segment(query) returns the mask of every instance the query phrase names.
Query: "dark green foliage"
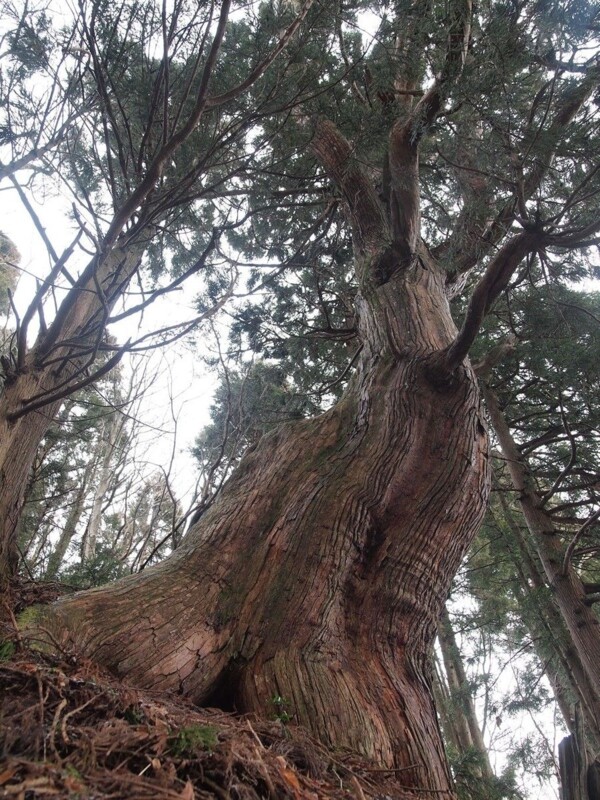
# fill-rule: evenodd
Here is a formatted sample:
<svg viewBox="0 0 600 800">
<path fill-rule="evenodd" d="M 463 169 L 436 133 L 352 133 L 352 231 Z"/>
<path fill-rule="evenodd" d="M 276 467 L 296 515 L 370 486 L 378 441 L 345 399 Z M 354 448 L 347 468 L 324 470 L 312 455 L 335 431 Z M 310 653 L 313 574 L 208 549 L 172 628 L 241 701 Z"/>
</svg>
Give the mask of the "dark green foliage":
<svg viewBox="0 0 600 800">
<path fill-rule="evenodd" d="M 456 784 L 456 788 L 459 800 L 516 800 L 522 796 L 518 790 L 511 766 L 507 767 L 499 777 L 494 776 L 490 778 L 481 777 L 479 771 L 481 767 L 481 755 L 474 749 L 460 752 L 456 752 L 452 747 L 447 747 L 448 757 Z"/>
<path fill-rule="evenodd" d="M 600 372 L 600 295 L 578 291 L 559 285 L 557 281 L 546 282 L 541 275 L 534 290 L 529 284 L 527 291 L 513 293 L 510 304 L 499 304 L 494 320 L 489 323 L 489 331 L 494 324 L 494 337 L 511 334 L 517 337 L 515 348 L 496 368 L 491 382 L 503 405 L 505 414 L 523 453 L 528 459 L 541 496 L 545 498 L 549 512 L 566 535 L 565 542 L 597 506 L 599 497 L 600 463 Z M 600 575 L 598 563 L 587 555 L 580 564 L 587 581 L 595 582 Z M 598 527 L 592 525 L 586 536 L 586 547 L 598 544 Z"/>
<path fill-rule="evenodd" d="M 400 0 L 394 3 L 347 0 L 343 3 L 316 3 L 287 50 L 251 88 L 223 106 L 206 109 L 199 125 L 165 164 L 148 200 L 127 222 L 132 242 L 139 236 L 144 248 L 143 268 L 133 301 L 189 271 L 198 273 L 189 307 L 205 313 L 229 290 L 238 272 L 235 304 L 228 306 L 229 324 L 211 422 L 199 435 L 194 452 L 204 473 L 203 505 L 208 504 L 244 451 L 274 426 L 315 413 L 337 400 L 350 377 L 360 347 L 356 329 L 352 239 L 341 195 L 316 162 L 309 143 L 320 115 L 334 122 L 351 143 L 353 157 L 373 180 L 386 203 L 385 168 L 390 127 L 407 113 L 406 97 L 396 83 L 401 72 L 408 87 L 426 84 L 444 67 L 450 3 Z M 597 45 L 597 8 L 593 2 L 486 0 L 476 5 L 465 73 L 444 99 L 444 109 L 422 150 L 420 166 L 423 232 L 427 244 L 451 275 L 472 243 L 465 231 L 484 244 L 492 222 L 506 210 L 502 230 L 580 228 L 596 219 L 600 186 L 597 102 L 584 105 L 575 124 L 557 135 L 551 124 L 558 100 L 570 94 L 595 68 L 591 57 Z M 69 113 L 78 115 L 37 168 L 60 176 L 101 233 L 147 174 L 164 145 L 184 127 L 200 88 L 210 3 L 181 3 L 170 30 L 168 58 L 161 58 L 163 32 L 160 3 L 91 0 L 72 31 L 54 29 L 51 17 L 38 11 L 26 19 L 12 12 L 0 81 L 0 94 L 10 113 L 0 119 L 0 143 L 11 145 L 13 161 L 39 142 L 46 118 L 32 82 L 60 68 L 65 87 L 64 107 L 49 127 L 56 131 Z M 476 361 L 511 334 L 518 340 L 514 352 L 497 366 L 491 378 L 522 451 L 529 456 L 538 485 L 567 539 L 598 503 L 600 299 L 577 292 L 573 283 L 594 275 L 595 241 L 586 250 L 564 253 L 549 246 L 522 266 L 507 297 L 499 300 L 473 355 Z M 456 586 L 470 601 L 455 618 L 471 641 L 464 657 L 473 672 L 465 692 L 488 693 L 487 723 L 498 725 L 525 709 L 542 711 L 551 705 L 542 673 L 559 667 L 542 636 L 549 591 L 533 584 L 524 567 L 527 556 L 507 518 L 515 506 L 510 495 L 503 506 L 496 497 L 491 514 Z M 65 409 L 62 428 L 50 431 L 33 473 L 20 540 L 32 569 L 41 572 L 91 452 L 98 443 L 105 407 L 90 393 Z M 104 503 L 103 539 L 90 559 L 63 567 L 59 575 L 78 586 L 96 585 L 163 556 L 175 540 L 167 536 L 175 505 L 160 506 L 161 481 L 148 479 L 122 512 Z M 268 2 L 252 5 L 239 2 L 235 8 L 211 78 L 211 96 L 237 86 L 272 49 L 295 13 L 292 3 Z M 453 753 L 453 768 L 467 797 L 511 797 L 510 772 L 526 768 L 547 776 L 550 767 L 540 741 L 529 740 L 515 751 L 505 779 L 485 788 L 473 784 L 473 752 Z M 493 692 L 488 654 L 494 650 L 524 659 L 516 693 Z M 183 755 L 214 744 L 210 737 L 181 731 L 173 740 Z M 600 580 L 596 554 L 589 551 L 573 561 L 588 581 Z M 139 545 L 129 562 L 117 545 L 126 527 Z M 360 13 L 368 9 L 378 20 L 373 38 L 362 35 Z M 469 287 L 480 277 L 494 248 L 474 265 Z M 544 177 L 525 200 L 526 184 L 540 170 Z M 598 527 L 589 529 L 582 545 L 597 547 Z M 402 36 L 414 43 L 409 59 L 397 45 Z M 0 268 L 0 298 L 13 276 Z M 465 313 L 465 297 L 455 299 L 456 321 Z M 457 692 L 453 699 L 459 712 L 465 698 Z"/>
<path fill-rule="evenodd" d="M 296 393 L 281 367 L 263 362 L 258 362 L 234 371 L 225 373 L 216 391 L 211 410 L 212 421 L 197 437 L 193 453 L 206 476 L 205 492 L 209 494 L 215 493 L 241 457 L 246 448 L 256 443 L 264 433 L 276 426 L 290 420 L 304 416 L 307 410 L 304 398 Z"/>
<path fill-rule="evenodd" d="M 85 589 L 105 584 L 115 580 L 129 573 L 128 567 L 121 559 L 117 559 L 112 548 L 101 543 L 97 545 L 95 555 L 90 559 L 82 563 L 80 561 L 66 566 L 61 570 L 59 577 L 62 582 L 79 589 Z"/>
</svg>

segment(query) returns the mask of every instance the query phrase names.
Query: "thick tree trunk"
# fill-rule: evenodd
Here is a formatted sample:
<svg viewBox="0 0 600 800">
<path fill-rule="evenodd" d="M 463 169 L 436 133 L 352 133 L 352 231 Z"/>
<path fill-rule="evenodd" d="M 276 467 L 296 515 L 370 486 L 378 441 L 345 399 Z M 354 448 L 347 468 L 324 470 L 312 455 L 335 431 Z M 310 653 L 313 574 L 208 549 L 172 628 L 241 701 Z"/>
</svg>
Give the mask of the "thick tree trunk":
<svg viewBox="0 0 600 800">
<path fill-rule="evenodd" d="M 561 800 L 600 800 L 600 771 L 597 763 L 590 763 L 586 750 L 583 718 L 576 706 L 574 732 L 559 743 L 559 764 L 561 788 Z"/>
<path fill-rule="evenodd" d="M 344 198 L 353 231 L 358 285 L 357 313 L 362 352 L 357 371 L 341 402 L 318 418 L 285 425 L 265 437 L 246 457 L 219 497 L 194 526 L 183 545 L 164 563 L 114 584 L 60 602 L 42 613 L 44 626 L 54 640 L 72 640 L 84 653 L 140 685 L 179 691 L 200 702 L 271 714 L 274 696 L 282 698 L 287 711 L 324 741 L 358 750 L 384 764 L 402 768 L 402 785 L 442 797 L 454 797 L 432 697 L 430 659 L 439 617 L 453 576 L 482 521 L 489 490 L 487 440 L 474 373 L 463 361 L 486 310 L 535 241 L 517 235 L 493 258 L 461 333 L 457 336 L 445 294 L 445 277 L 420 241 L 419 144 L 436 118 L 464 61 L 470 28 L 471 2 L 456 7 L 443 71 L 406 118 L 393 124 L 389 139 L 390 201 L 386 207 L 343 136 L 330 123 L 318 122 L 312 148 Z"/>
<path fill-rule="evenodd" d="M 438 621 L 452 577 L 481 522 L 488 494 L 487 443 L 474 376 L 468 367 L 460 367 L 450 388 L 436 388 L 428 378 L 430 356 L 449 344 L 455 334 L 443 289 L 443 278 L 425 252 L 410 266 L 397 271 L 393 279 L 360 301 L 360 325 L 364 348 L 358 372 L 342 401 L 321 417 L 286 425 L 269 434 L 244 460 L 218 500 L 202 517 L 179 549 L 162 564 L 117 583 L 55 604 L 43 622 L 58 638 L 71 638 L 86 654 L 139 685 L 179 690 L 197 701 L 266 714 L 273 712 L 272 697 L 281 696 L 293 717 L 325 741 L 358 750 L 387 765 L 414 768 L 403 772 L 403 784 L 452 794 L 431 691 L 430 656 Z"/>
</svg>

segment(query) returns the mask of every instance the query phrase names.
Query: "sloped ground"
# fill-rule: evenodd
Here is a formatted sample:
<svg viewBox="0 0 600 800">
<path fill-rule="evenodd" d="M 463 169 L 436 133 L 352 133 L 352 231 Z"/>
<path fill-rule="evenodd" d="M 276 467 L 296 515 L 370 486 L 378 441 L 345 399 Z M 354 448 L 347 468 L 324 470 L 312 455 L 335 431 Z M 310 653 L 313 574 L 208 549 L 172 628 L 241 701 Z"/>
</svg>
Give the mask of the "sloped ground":
<svg viewBox="0 0 600 800">
<path fill-rule="evenodd" d="M 284 710 L 274 705 L 273 714 L 281 718 L 263 721 L 247 716 L 238 716 L 211 709 L 198 709 L 179 696 L 141 691 L 121 683 L 91 663 L 67 652 L 55 657 L 31 649 L 15 629 L 14 616 L 30 603 L 54 599 L 58 589 L 27 584 L 13 593 L 12 603 L 5 602 L 0 632 L 0 797 L 21 800 L 60 798 L 99 800 L 196 800 L 218 798 L 237 800 L 278 799 L 337 800 L 346 799 L 407 800 L 416 795 L 402 790 L 401 774 L 380 769 L 349 753 L 330 752 L 292 722 L 286 722 Z"/>
</svg>

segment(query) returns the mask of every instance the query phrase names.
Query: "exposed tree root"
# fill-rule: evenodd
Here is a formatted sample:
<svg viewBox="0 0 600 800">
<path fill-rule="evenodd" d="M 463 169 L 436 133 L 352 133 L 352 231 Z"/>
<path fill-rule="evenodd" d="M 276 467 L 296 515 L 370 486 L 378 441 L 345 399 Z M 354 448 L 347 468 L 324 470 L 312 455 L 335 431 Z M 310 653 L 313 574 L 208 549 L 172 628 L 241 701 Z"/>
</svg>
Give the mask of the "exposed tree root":
<svg viewBox="0 0 600 800">
<path fill-rule="evenodd" d="M 416 796 L 403 790 L 399 772 L 382 770 L 348 752 L 331 752 L 286 718 L 284 698 L 273 698 L 273 720 L 259 720 L 211 709 L 199 709 L 180 696 L 138 690 L 121 683 L 89 661 L 65 652 L 59 657 L 33 650 L 10 630 L 8 623 L 0 633 L 4 646 L 0 674 L 0 798 L 77 798 L 144 800 L 227 798 L 234 800 L 285 799 L 391 798 L 405 800 Z"/>
</svg>

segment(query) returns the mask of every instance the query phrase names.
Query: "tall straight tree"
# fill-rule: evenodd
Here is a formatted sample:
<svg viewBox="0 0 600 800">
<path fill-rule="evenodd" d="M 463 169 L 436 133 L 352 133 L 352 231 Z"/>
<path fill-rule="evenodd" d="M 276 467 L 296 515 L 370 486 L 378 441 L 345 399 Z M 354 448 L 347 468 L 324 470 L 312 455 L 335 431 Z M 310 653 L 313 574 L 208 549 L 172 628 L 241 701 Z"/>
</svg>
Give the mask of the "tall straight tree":
<svg viewBox="0 0 600 800">
<path fill-rule="evenodd" d="M 332 260 L 355 291 L 352 333 L 358 346 L 352 375 L 339 401 L 319 416 L 287 423 L 266 434 L 246 455 L 213 504 L 194 524 L 182 546 L 162 564 L 98 590 L 65 600 L 42 613 L 43 627 L 129 680 L 145 686 L 180 691 L 198 702 L 265 713 L 275 695 L 285 698 L 295 718 L 325 741 L 354 748 L 401 773 L 405 790 L 455 797 L 431 697 L 430 652 L 450 583 L 484 516 L 489 492 L 488 443 L 477 382 L 467 356 L 494 301 L 514 283 L 523 283 L 538 253 L 548 271 L 559 272 L 555 251 L 569 253 L 595 242 L 600 223 L 592 208 L 598 185 L 597 113 L 590 101 L 600 77 L 597 61 L 585 57 L 597 25 L 597 10 L 581 2 L 574 17 L 563 3 L 485 3 L 475 13 L 470 0 L 446 2 L 370 4 L 383 15 L 380 33 L 372 51 L 355 60 L 356 41 L 339 15 L 332 33 L 345 66 L 330 92 L 325 85 L 303 104 L 289 100 L 289 127 L 279 133 L 269 118 L 260 123 L 271 136 L 263 178 L 274 196 L 300 184 L 306 201 L 317 196 L 326 207 L 314 215 L 331 231 L 331 210 L 341 206 L 353 249 L 353 277 L 343 256 Z M 301 239 L 316 259 L 320 229 L 293 222 L 308 213 L 302 204 L 281 204 L 265 222 L 240 230 L 239 245 L 254 256 L 261 246 L 289 262 Z M 456 327 L 448 300 L 469 283 L 461 328 Z M 312 196 L 307 186 L 315 177 L 315 160 L 329 180 L 332 202 L 323 201 L 323 173 L 316 175 L 319 191 Z M 289 63 L 290 84 L 310 67 L 296 58 Z M 567 278 L 578 264 L 573 254 L 562 269 Z M 291 137 L 310 145 L 290 155 Z"/>
<path fill-rule="evenodd" d="M 516 334 L 495 352 L 503 358 L 484 378 L 487 384 L 484 390 L 489 417 L 495 431 L 504 469 L 498 476 L 503 520 L 510 528 L 526 593 L 548 586 L 547 607 L 538 609 L 537 629 L 542 622 L 551 632 L 548 649 L 558 666 L 557 690 L 564 685 L 562 705 L 567 725 L 573 729 L 575 718 L 574 705 L 579 704 L 589 739 L 589 755 L 593 761 L 598 757 L 600 740 L 600 675 L 594 655 L 600 649 L 600 623 L 592 605 L 597 601 L 599 567 L 598 482 L 600 477 L 598 438 L 598 398 L 600 379 L 597 366 L 600 347 L 597 294 L 584 294 L 543 279 L 541 271 L 531 271 L 529 291 L 523 296 L 514 291 L 509 309 L 500 303 L 496 310 L 498 325 Z M 514 510 L 505 493 L 514 489 Z"/>
</svg>

